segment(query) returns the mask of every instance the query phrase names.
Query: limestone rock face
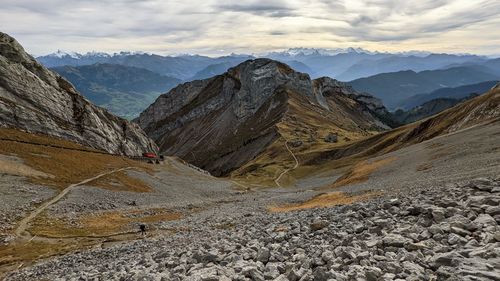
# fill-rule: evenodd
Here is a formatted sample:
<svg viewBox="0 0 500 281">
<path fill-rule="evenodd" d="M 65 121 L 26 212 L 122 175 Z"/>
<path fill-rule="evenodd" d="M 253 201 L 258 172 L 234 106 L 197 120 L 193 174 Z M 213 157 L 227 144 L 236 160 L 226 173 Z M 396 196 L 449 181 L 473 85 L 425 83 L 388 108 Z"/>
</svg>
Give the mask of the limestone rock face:
<svg viewBox="0 0 500 281">
<path fill-rule="evenodd" d="M 209 79 L 190 82 L 180 85 L 160 97 L 135 120 L 160 147 L 162 153 L 177 156 L 216 175 L 225 175 L 258 156 L 277 139 L 281 139 L 285 133 L 291 137 L 295 136 L 302 142 L 317 138 L 323 143 L 323 137 L 317 137 L 322 129 L 318 125 L 338 124 L 344 131 L 351 130 L 364 131 L 383 130 L 390 128 L 378 116 L 374 109 L 381 105 L 377 99 L 367 100 L 350 88 L 346 89 L 344 84 L 332 79 L 311 80 L 308 74 L 296 72 L 287 65 L 270 59 L 256 59 L 244 62 L 222 74 Z M 304 131 L 307 126 L 307 136 L 301 136 L 299 131 Z"/>
<path fill-rule="evenodd" d="M 26 53 L 22 47 L 15 39 L 4 33 L 0 33 L 0 127 L 21 129 L 30 132 L 41 133 L 74 141 L 93 148 L 116 154 L 137 155 L 143 152 L 157 152 L 157 147 L 151 139 L 145 135 L 141 128 L 137 125 L 115 116 L 103 109 L 92 104 L 77 92 L 71 84 L 58 75 L 42 66 L 32 57 Z"/>
</svg>

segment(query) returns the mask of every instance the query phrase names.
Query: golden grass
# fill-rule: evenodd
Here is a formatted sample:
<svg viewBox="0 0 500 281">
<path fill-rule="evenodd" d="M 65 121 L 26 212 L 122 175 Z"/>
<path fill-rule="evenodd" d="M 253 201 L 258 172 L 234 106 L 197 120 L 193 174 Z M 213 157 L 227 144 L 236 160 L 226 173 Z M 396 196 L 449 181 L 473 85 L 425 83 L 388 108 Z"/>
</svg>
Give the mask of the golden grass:
<svg viewBox="0 0 500 281">
<path fill-rule="evenodd" d="M 394 161 L 397 157 L 391 157 L 383 159 L 371 161 L 363 161 L 356 164 L 346 173 L 335 181 L 330 187 L 333 188 L 339 187 L 347 185 L 355 184 L 364 182 L 368 180 L 370 175 L 375 171 L 386 165 L 387 165 Z"/>
<path fill-rule="evenodd" d="M 352 204 L 352 203 L 365 200 L 378 194 L 373 192 L 350 196 L 345 194 L 344 192 L 332 192 L 319 195 L 303 203 L 269 207 L 268 210 L 271 212 L 285 212 L 316 208 L 325 208 L 339 205 L 343 205 Z"/>
<path fill-rule="evenodd" d="M 17 268 L 16 263 L 22 263 L 22 265 L 29 265 L 34 261 L 40 259 L 56 255 L 58 255 L 81 249 L 87 248 L 91 245 L 91 241 L 79 241 L 79 243 L 59 241 L 56 243 L 51 243 L 39 241 L 31 241 L 27 242 L 20 242 L 16 244 L 0 245 L 0 279 L 2 279 L 2 275 Z"/>
<path fill-rule="evenodd" d="M 369 128 L 362 128 L 350 119 L 350 114 L 356 114 L 348 103 L 349 99 L 341 101 L 343 105 L 329 104 L 334 110 L 332 112 L 311 104 L 302 96 L 289 91 L 288 107 L 287 111 L 280 121 L 276 124 L 279 134 L 283 137 L 278 139 L 255 158 L 235 171 L 231 173 L 231 178 L 247 185 L 255 185 L 271 187 L 276 187 L 274 180 L 281 172 L 294 166 L 295 162 L 284 145 L 286 139 L 291 143 L 295 141 L 301 141 L 302 145 L 295 147 L 289 146 L 299 160 L 299 167 L 287 173 L 280 179 L 280 185 L 289 186 L 294 184 L 298 178 L 310 175 L 310 171 L 317 172 L 318 166 L 311 168 L 303 167 L 310 154 L 320 154 L 325 151 L 348 145 L 352 142 L 380 133 Z M 324 141 L 325 137 L 332 132 L 338 136 L 338 143 L 329 143 Z M 351 161 L 351 163 L 356 163 L 359 159 Z M 366 121 L 358 120 L 362 123 Z"/>
<path fill-rule="evenodd" d="M 89 151 L 82 151 L 58 148 L 47 146 L 30 144 L 0 140 L 0 154 L 15 156 L 23 160 L 25 165 L 37 171 L 54 176 L 52 177 L 43 177 L 29 176 L 30 181 L 34 183 L 54 187 L 59 189 L 63 189 L 70 185 L 104 172 L 116 169 L 130 166 L 139 168 L 146 171 L 151 171 L 153 168 L 146 164 L 123 157 L 103 154 L 93 153 L 91 148 L 84 147 L 72 142 L 42 135 L 31 134 L 16 130 L 8 129 L 0 129 L 0 138 L 6 138 L 33 142 L 44 144 L 51 144 L 69 148 L 86 149 Z"/>
<path fill-rule="evenodd" d="M 431 169 L 433 167 L 431 163 L 421 163 L 423 164 L 419 164 L 416 168 L 416 171 L 425 171 Z"/>
<path fill-rule="evenodd" d="M 16 160 L 10 159 L 1 159 L 0 157 L 0 173 L 20 176 L 40 178 L 44 178 L 51 177 L 51 175 L 38 171 Z"/>
<path fill-rule="evenodd" d="M 113 191 L 118 191 L 141 192 L 150 192 L 154 190 L 141 180 L 130 176 L 124 171 L 120 171 L 115 173 L 107 175 L 98 179 L 95 181 L 93 181 L 91 185 Z"/>
<path fill-rule="evenodd" d="M 228 230 L 232 229 L 236 226 L 235 224 L 230 222 L 228 222 L 224 223 L 215 225 L 215 228 L 221 230 Z"/>
<path fill-rule="evenodd" d="M 180 213 L 158 208 L 153 209 L 121 211 L 110 211 L 91 215 L 83 216 L 77 219 L 75 223 L 70 223 L 66 218 L 49 218 L 47 215 L 41 216 L 35 220 L 29 230 L 32 235 L 55 238 L 107 236 L 117 234 L 126 231 L 137 231 L 131 227 L 135 223 L 144 223 L 148 224 L 179 219 L 182 215 Z"/>
<path fill-rule="evenodd" d="M 121 212 L 115 211 L 105 212 L 94 215 L 83 216 L 77 219 L 77 224 L 70 224 L 68 219 L 49 217 L 45 214 L 40 216 L 33 222 L 33 226 L 29 230 L 31 234 L 39 238 L 44 237 L 39 241 L 35 240 L 31 241 L 14 241 L 6 245 L 0 245 L 0 280 L 6 272 L 16 269 L 18 265 L 28 265 L 37 260 L 48 257 L 67 253 L 92 247 L 104 239 L 107 241 L 118 241 L 134 239 L 137 237 L 137 229 L 132 228 L 134 223 L 143 223 L 150 224 L 163 221 L 169 221 L 179 219 L 182 215 L 179 213 L 164 209 L 158 208 L 153 209 L 139 210 L 130 210 Z"/>
<path fill-rule="evenodd" d="M 320 152 L 311 152 L 302 154 L 304 165 L 318 166 L 322 168 L 330 166 L 332 161 L 345 161 L 350 158 L 361 160 L 367 159 L 381 155 L 452 132 L 470 127 L 479 124 L 487 122 L 498 122 L 499 118 L 498 116 L 500 100 L 500 87 L 485 94 L 446 110 L 431 117 L 385 132 L 339 147 L 334 148 Z M 440 148 L 441 144 L 431 145 L 431 148 Z M 446 155 L 442 154 L 436 157 L 442 157 Z"/>
<path fill-rule="evenodd" d="M 51 137 L 46 135 L 34 133 L 28 133 L 18 129 L 0 128 L 0 139 L 6 139 L 20 141 L 31 142 L 39 144 L 56 146 L 75 149 L 81 149 L 91 151 L 98 151 L 98 150 L 88 147 L 81 145 L 77 143 L 54 137 Z"/>
<path fill-rule="evenodd" d="M 232 173 L 230 178 L 244 185 L 272 186 L 276 186 L 274 180 L 284 169 L 294 167 L 295 162 L 285 146 L 285 142 L 282 138 L 278 139 L 256 158 Z M 283 182 L 285 184 L 285 178 Z"/>
</svg>

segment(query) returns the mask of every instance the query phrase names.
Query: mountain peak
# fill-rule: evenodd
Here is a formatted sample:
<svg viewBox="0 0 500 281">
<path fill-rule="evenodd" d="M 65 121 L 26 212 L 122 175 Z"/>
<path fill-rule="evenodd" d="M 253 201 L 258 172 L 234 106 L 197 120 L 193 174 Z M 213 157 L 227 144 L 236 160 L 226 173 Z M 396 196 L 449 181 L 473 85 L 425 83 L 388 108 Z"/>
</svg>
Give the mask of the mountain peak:
<svg viewBox="0 0 500 281">
<path fill-rule="evenodd" d="M 62 58 L 66 57 L 78 59 L 78 58 L 82 57 L 82 55 L 78 53 L 74 52 L 69 52 L 63 51 L 58 49 L 56 52 L 46 55 L 48 56 L 58 58 Z"/>
<path fill-rule="evenodd" d="M 216 175 L 225 175 L 247 164 L 260 155 L 270 152 L 274 142 L 283 147 L 283 139 L 296 141 L 312 148 L 325 145 L 324 139 L 331 132 L 337 132 L 343 143 L 348 135 L 348 139 L 359 138 L 373 133 L 373 130 L 384 130 L 389 127 L 378 118 L 379 105 L 372 105 L 369 96 L 354 94 L 352 89 L 342 89 L 346 85 L 330 78 L 325 78 L 319 82 L 310 78 L 308 74 L 300 73 L 283 63 L 268 58 L 259 58 L 245 61 L 222 74 L 205 80 L 198 80 L 182 84 L 160 97 L 135 120 L 159 145 L 163 154 L 177 156 Z"/>
</svg>

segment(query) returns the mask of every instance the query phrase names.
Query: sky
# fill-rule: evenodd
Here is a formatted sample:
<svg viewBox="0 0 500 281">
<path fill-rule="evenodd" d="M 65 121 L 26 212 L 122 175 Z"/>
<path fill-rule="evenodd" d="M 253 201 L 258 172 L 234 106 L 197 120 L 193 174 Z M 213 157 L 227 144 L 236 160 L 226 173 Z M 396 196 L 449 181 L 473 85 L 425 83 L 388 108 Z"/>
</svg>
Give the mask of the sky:
<svg viewBox="0 0 500 281">
<path fill-rule="evenodd" d="M 220 55 L 232 53 L 260 53 L 297 47 L 322 48 L 336 48 L 359 47 L 374 51 L 387 51 L 391 52 L 415 50 L 452 53 L 472 53 L 486 55 L 500 55 L 500 1 L 496 0 L 327 0 L 277 0 L 259 1 L 249 0 L 227 1 L 200 0 L 0 0 L 0 30 L 16 38 L 32 55 L 43 55 L 59 50 L 81 52 L 94 51 L 114 52 L 123 51 L 142 51 L 161 54 L 185 54 Z"/>
</svg>

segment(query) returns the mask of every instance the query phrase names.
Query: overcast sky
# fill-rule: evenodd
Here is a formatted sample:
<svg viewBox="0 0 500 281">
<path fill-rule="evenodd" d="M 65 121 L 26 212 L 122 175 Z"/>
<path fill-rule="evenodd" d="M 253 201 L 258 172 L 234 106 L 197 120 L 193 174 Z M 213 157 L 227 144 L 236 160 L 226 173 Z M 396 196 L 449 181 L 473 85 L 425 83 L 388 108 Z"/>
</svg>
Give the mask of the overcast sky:
<svg viewBox="0 0 500 281">
<path fill-rule="evenodd" d="M 162 54 L 191 53 L 214 55 L 232 53 L 257 53 L 294 47 L 315 47 L 319 48 L 360 47 L 371 50 L 388 51 L 423 50 L 436 52 L 492 54 L 500 55 L 500 0 L 420 0 L 406 1 L 400 0 L 272 0 L 264 1 L 160 0 L 0 0 L 0 30 L 14 36 L 31 54 L 40 55 L 60 50 L 84 52 L 93 50 L 111 52 L 124 50 L 153 52 Z"/>
</svg>

